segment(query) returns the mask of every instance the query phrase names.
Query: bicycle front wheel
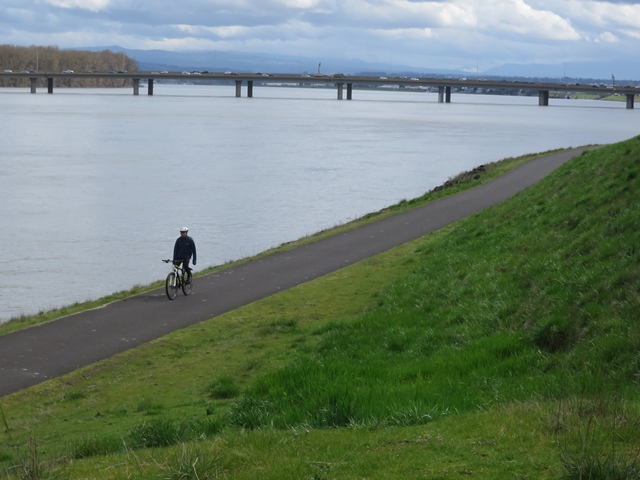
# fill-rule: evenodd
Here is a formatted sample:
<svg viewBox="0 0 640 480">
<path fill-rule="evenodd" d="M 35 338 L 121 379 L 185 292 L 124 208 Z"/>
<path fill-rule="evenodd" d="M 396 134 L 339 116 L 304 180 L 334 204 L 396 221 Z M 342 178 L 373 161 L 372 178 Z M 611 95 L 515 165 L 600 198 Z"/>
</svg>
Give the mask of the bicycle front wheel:
<svg viewBox="0 0 640 480">
<path fill-rule="evenodd" d="M 191 294 L 192 292 L 192 282 L 188 283 L 186 281 L 186 275 L 185 278 L 182 284 L 182 290 L 185 296 L 186 295 L 187 296 Z"/>
<path fill-rule="evenodd" d="M 178 280 L 175 273 L 172 272 L 167 275 L 165 287 L 166 294 L 170 301 L 176 298 L 178 290 Z"/>
</svg>

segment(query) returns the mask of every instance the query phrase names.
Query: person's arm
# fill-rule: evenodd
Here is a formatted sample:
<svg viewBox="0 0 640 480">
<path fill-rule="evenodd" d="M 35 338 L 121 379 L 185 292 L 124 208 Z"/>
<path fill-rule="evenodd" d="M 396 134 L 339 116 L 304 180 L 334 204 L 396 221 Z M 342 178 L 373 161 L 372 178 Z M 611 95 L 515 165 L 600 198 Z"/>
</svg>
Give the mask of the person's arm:
<svg viewBox="0 0 640 480">
<path fill-rule="evenodd" d="M 173 259 L 174 261 L 176 260 L 178 245 L 178 241 L 177 239 L 174 245 L 173 255 Z"/>
<path fill-rule="evenodd" d="M 192 240 L 193 252 L 193 265 L 195 266 L 197 262 L 196 248 L 195 241 Z"/>
</svg>

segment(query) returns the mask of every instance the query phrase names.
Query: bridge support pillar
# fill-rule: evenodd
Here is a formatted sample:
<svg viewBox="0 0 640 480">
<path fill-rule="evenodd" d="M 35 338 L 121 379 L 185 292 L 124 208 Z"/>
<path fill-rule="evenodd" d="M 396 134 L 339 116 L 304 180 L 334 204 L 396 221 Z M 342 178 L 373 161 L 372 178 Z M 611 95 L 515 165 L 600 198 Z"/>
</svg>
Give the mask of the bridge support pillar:
<svg viewBox="0 0 640 480">
<path fill-rule="evenodd" d="M 236 80 L 235 83 L 235 96 L 238 98 L 242 97 L 241 96 L 241 89 L 242 81 L 240 80 Z"/>
<path fill-rule="evenodd" d="M 347 83 L 347 100 L 352 100 L 353 83 Z"/>
<path fill-rule="evenodd" d="M 30 78 L 30 92 L 35 95 L 36 91 L 37 78 Z"/>
<path fill-rule="evenodd" d="M 252 98 L 253 96 L 253 82 L 254 81 L 251 80 L 247 81 L 247 96 L 248 98 Z"/>
<path fill-rule="evenodd" d="M 634 101 L 635 95 L 633 94 L 626 94 L 626 108 L 629 109 L 633 109 L 634 107 Z"/>
<path fill-rule="evenodd" d="M 49 77 L 48 79 L 47 77 L 47 85 L 48 93 L 51 94 L 53 93 L 53 78 Z"/>
<path fill-rule="evenodd" d="M 139 95 L 140 78 L 134 78 L 133 81 L 133 95 L 135 96 Z"/>
<path fill-rule="evenodd" d="M 451 103 L 451 87 L 449 86 L 438 86 L 438 103 Z"/>
<path fill-rule="evenodd" d="M 549 91 L 547 90 L 539 90 L 539 106 L 548 106 L 549 104 Z"/>
<path fill-rule="evenodd" d="M 337 91 L 337 99 L 342 101 L 343 97 L 344 83 L 336 83 Z"/>
<path fill-rule="evenodd" d="M 149 77 L 147 86 L 148 85 L 147 89 L 148 91 L 148 95 L 151 96 L 153 95 L 154 83 L 154 79 Z"/>
</svg>

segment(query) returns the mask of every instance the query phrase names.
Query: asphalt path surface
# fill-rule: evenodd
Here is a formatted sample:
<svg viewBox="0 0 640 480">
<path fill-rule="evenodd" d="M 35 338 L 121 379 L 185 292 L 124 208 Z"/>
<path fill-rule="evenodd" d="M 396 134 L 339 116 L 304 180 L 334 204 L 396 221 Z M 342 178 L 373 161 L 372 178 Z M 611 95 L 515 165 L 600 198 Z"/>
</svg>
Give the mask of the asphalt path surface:
<svg viewBox="0 0 640 480">
<path fill-rule="evenodd" d="M 195 279 L 192 296 L 184 297 L 181 292 L 174 302 L 167 299 L 163 288 L 139 295 L 98 308 L 0 336 L 0 397 L 68 373 L 183 328 L 206 320 L 324 275 L 418 238 L 503 201 L 538 181 L 586 149 L 575 149 L 552 154 L 529 162 L 496 179 L 470 190 L 295 249 L 266 256 Z"/>
</svg>

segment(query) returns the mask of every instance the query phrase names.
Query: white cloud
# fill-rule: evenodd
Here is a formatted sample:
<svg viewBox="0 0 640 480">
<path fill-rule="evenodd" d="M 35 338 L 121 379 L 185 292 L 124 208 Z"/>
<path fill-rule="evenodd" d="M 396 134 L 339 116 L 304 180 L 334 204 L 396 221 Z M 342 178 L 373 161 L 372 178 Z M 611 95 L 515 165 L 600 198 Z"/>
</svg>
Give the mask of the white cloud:
<svg viewBox="0 0 640 480">
<path fill-rule="evenodd" d="M 632 27 L 636 32 L 640 31 L 640 5 L 622 5 L 614 7 L 610 4 L 600 2 L 596 2 L 585 14 L 594 24 L 604 28 L 615 28 L 618 26 L 623 26 Z"/>
<path fill-rule="evenodd" d="M 558 14 L 549 10 L 534 8 L 523 0 L 490 0 L 483 4 L 483 8 L 477 9 L 480 16 L 479 23 L 484 30 L 493 29 L 497 32 L 503 32 L 509 34 L 525 35 L 529 37 L 535 37 L 554 40 L 576 40 L 581 37 L 569 20 Z"/>
<path fill-rule="evenodd" d="M 640 41 L 640 30 L 633 30 L 621 29 L 620 31 L 624 33 L 624 35 L 628 37 L 629 38 Z"/>
<path fill-rule="evenodd" d="M 640 2 L 636 1 L 622 2 L 592 1 L 578 0 L 566 0 L 553 3 L 553 10 L 559 15 L 569 19 L 581 29 L 592 36 L 599 30 L 616 29 L 622 26 L 631 27 L 631 30 L 640 31 Z M 548 0 L 533 0 L 540 4 L 547 4 Z"/>
<path fill-rule="evenodd" d="M 110 0 L 46 0 L 46 2 L 53 6 L 67 9 L 71 9 L 76 8 L 89 11 L 98 12 L 105 9 L 110 4 Z"/>
<path fill-rule="evenodd" d="M 613 34 L 609 32 L 604 32 L 597 36 L 595 40 L 597 42 L 614 43 L 618 43 L 619 41 L 618 37 Z"/>
<path fill-rule="evenodd" d="M 428 28 L 419 29 L 417 28 L 409 28 L 405 29 L 397 29 L 375 30 L 372 32 L 376 33 L 382 37 L 389 39 L 406 41 L 407 40 L 415 40 L 432 38 L 434 35 L 432 29 Z"/>
<path fill-rule="evenodd" d="M 282 5 L 286 7 L 300 9 L 312 9 L 322 11 L 331 11 L 331 7 L 335 7 L 335 1 L 328 2 L 324 0 L 282 0 L 274 2 Z M 328 5 L 329 9 L 326 9 Z"/>
<path fill-rule="evenodd" d="M 352 25 L 366 25 L 372 22 L 377 25 L 402 26 L 419 28 L 470 25 L 475 25 L 477 21 L 474 9 L 462 2 L 439 2 L 427 1 L 419 2 L 404 0 L 347 0 L 342 7 L 342 12 Z"/>
<path fill-rule="evenodd" d="M 238 25 L 233 25 L 216 27 L 185 25 L 180 25 L 176 28 L 193 38 L 207 38 L 212 41 L 211 36 L 224 39 L 245 38 L 252 35 L 250 34 L 257 29 L 254 27 L 249 27 Z"/>
</svg>

